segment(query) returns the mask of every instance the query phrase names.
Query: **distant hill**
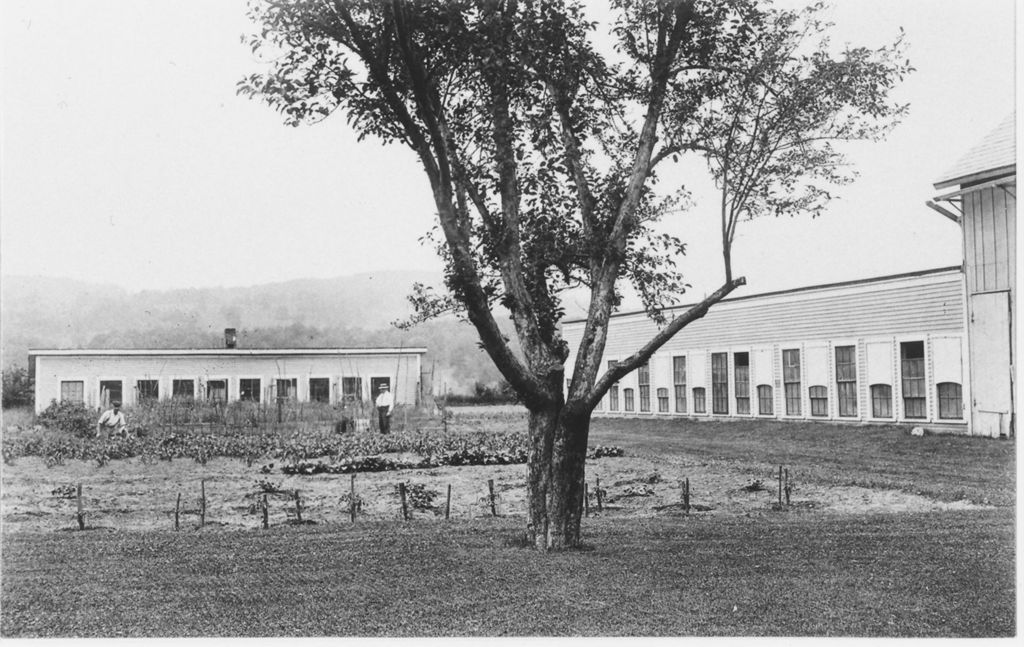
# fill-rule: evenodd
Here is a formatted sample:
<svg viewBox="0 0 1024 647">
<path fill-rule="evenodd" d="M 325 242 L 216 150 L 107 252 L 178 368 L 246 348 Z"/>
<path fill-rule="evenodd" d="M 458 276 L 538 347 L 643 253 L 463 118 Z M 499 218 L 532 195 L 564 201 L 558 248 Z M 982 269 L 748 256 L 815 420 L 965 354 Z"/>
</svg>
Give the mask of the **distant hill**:
<svg viewBox="0 0 1024 647">
<path fill-rule="evenodd" d="M 403 332 L 390 325 L 392 321 L 408 317 L 412 310 L 406 299 L 414 282 L 437 285 L 440 278 L 431 273 L 392 271 L 324 279 L 305 279 L 239 288 L 203 288 L 131 292 L 115 286 L 43 277 L 7 276 L 2 278 L 2 365 L 26 365 L 29 347 L 87 348 L 216 347 L 223 345 L 223 328 L 237 327 L 240 347 L 305 347 L 387 345 L 428 347 L 427 367 L 435 366 L 435 383 L 438 390 L 446 384 L 454 391 L 467 391 L 475 381 L 491 383 L 500 377 L 480 348 L 474 328 L 449 316 Z"/>
</svg>

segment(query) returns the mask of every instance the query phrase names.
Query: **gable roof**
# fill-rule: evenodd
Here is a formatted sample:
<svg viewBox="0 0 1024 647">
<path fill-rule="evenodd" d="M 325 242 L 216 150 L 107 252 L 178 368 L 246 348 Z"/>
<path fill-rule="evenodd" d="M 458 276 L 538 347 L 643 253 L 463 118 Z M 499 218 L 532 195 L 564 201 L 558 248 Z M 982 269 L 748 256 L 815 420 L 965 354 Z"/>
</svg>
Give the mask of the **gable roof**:
<svg viewBox="0 0 1024 647">
<path fill-rule="evenodd" d="M 1002 122 L 964 155 L 949 170 L 942 174 L 941 179 L 934 184 L 935 189 L 939 189 L 992 178 L 1015 172 L 1016 147 L 1015 113 L 1010 113 Z"/>
</svg>

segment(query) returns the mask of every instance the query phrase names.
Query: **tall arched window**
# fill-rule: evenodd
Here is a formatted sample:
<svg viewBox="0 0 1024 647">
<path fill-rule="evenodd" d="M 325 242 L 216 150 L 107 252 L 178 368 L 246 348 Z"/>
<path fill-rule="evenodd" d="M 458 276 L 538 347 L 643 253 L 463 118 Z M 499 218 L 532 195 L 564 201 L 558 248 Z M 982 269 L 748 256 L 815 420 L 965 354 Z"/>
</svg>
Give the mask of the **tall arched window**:
<svg viewBox="0 0 1024 647">
<path fill-rule="evenodd" d="M 809 393 L 811 408 L 811 416 L 828 416 L 828 402 L 827 389 L 825 386 L 817 385 L 809 387 Z"/>
<path fill-rule="evenodd" d="M 892 389 L 890 385 L 884 384 L 875 384 L 870 386 L 872 409 L 872 416 L 876 418 L 892 418 Z"/>
<path fill-rule="evenodd" d="M 706 413 L 706 392 L 704 387 L 695 387 L 693 390 L 693 407 L 694 413 Z"/>
<path fill-rule="evenodd" d="M 757 388 L 759 408 L 759 415 L 773 415 L 773 400 L 772 387 L 768 385 L 759 385 Z"/>
<path fill-rule="evenodd" d="M 937 385 L 937 390 L 939 405 L 939 419 L 963 419 L 962 390 L 961 385 L 953 382 L 944 382 Z"/>
</svg>

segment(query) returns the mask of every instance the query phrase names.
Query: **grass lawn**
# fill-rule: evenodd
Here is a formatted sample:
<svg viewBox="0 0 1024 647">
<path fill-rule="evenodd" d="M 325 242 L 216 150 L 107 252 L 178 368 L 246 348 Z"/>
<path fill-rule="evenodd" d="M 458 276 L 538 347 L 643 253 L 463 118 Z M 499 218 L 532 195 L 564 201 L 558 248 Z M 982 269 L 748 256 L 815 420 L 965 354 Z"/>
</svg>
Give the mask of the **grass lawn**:
<svg viewBox="0 0 1024 647">
<path fill-rule="evenodd" d="M 671 457 L 728 462 L 732 467 L 753 471 L 785 464 L 802 481 L 834 486 L 853 485 L 871 488 L 899 489 L 946 501 L 962 499 L 999 506 L 1014 506 L 1016 500 L 1015 441 L 948 435 L 910 436 L 909 428 L 750 420 L 725 422 L 654 419 L 621 420 L 603 418 L 594 420 L 589 443 L 620 445 L 631 455 L 655 455 L 670 461 Z"/>
<path fill-rule="evenodd" d="M 376 523 L 285 528 L 262 531 L 23 533 L 5 535 L 2 632 L 4 636 L 377 635 L 693 635 L 1008 636 L 1014 633 L 1013 525 L 1008 510 L 935 514 L 744 518 L 587 519 L 587 536 L 594 550 L 544 555 L 513 545 L 522 522 L 508 518 L 457 523 Z"/>
</svg>

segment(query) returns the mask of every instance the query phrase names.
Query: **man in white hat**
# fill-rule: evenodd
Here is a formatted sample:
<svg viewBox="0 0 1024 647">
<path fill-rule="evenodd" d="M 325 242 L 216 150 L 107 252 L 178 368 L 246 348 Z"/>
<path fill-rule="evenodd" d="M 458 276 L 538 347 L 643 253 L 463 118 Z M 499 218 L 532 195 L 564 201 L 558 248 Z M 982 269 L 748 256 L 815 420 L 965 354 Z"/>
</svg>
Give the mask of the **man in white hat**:
<svg viewBox="0 0 1024 647">
<path fill-rule="evenodd" d="M 390 419 L 394 403 L 393 395 L 390 391 L 387 383 L 382 383 L 379 387 L 379 393 L 375 400 L 375 404 L 378 413 L 379 427 L 381 434 L 387 434 L 390 430 Z"/>
</svg>

